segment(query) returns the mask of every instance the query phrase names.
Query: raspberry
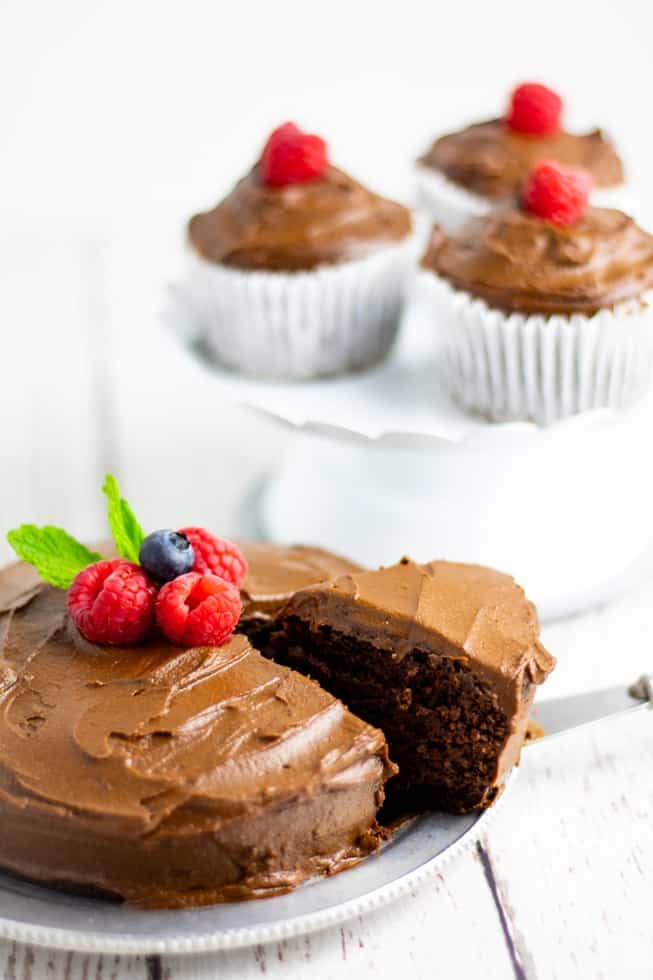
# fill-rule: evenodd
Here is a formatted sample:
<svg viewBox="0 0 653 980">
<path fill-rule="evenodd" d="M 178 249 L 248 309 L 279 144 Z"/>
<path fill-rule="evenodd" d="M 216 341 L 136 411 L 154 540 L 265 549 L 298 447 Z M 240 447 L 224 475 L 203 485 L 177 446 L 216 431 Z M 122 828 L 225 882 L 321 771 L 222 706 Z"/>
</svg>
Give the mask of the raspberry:
<svg viewBox="0 0 653 980">
<path fill-rule="evenodd" d="M 195 559 L 192 571 L 202 573 L 209 571 L 239 588 L 244 582 L 247 572 L 247 562 L 241 551 L 233 542 L 217 537 L 207 530 L 199 527 L 186 527 L 177 532 L 187 537 L 194 551 Z"/>
<path fill-rule="evenodd" d="M 89 642 L 110 645 L 134 645 L 141 641 L 154 621 L 156 588 L 139 566 L 123 559 L 101 560 L 83 569 L 77 576 L 69 589 L 67 601 L 69 614 L 78 629 Z"/>
<path fill-rule="evenodd" d="M 582 218 L 586 209 L 592 183 L 590 175 L 581 169 L 563 166 L 552 161 L 541 161 L 532 170 L 526 182 L 523 193 L 523 205 L 526 210 L 539 217 L 561 226 L 574 224 Z"/>
<path fill-rule="evenodd" d="M 562 100 L 554 91 L 540 84 L 534 83 L 528 83 L 518 86 L 512 93 L 510 105 L 506 120 L 509 127 L 516 132 L 534 135 L 549 135 L 557 132 L 560 127 L 560 119 L 562 108 Z"/>
<path fill-rule="evenodd" d="M 261 159 L 261 170 L 264 183 L 272 187 L 280 187 L 290 184 L 314 180 L 324 176 L 329 166 L 326 143 L 321 137 L 303 132 L 293 122 L 284 124 L 273 131 L 264 147 Z"/>
<path fill-rule="evenodd" d="M 167 583 L 161 588 L 156 603 L 157 622 L 164 633 L 172 642 L 187 646 L 221 646 L 229 640 L 238 621 L 241 610 L 240 593 L 235 586 L 210 572 L 190 572 Z"/>
</svg>

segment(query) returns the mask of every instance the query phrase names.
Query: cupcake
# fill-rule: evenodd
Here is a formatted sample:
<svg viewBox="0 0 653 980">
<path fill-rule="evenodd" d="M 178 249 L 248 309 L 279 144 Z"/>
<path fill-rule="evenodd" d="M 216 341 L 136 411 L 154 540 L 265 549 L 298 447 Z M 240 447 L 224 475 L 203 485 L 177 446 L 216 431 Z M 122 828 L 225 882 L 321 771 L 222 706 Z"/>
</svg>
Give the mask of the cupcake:
<svg viewBox="0 0 653 980">
<path fill-rule="evenodd" d="M 599 129 L 583 134 L 568 133 L 561 128 L 562 100 L 554 91 L 535 83 L 527 83 L 514 89 L 505 117 L 475 124 L 460 131 L 440 137 L 418 161 L 418 195 L 420 204 L 446 231 L 454 230 L 468 218 L 482 214 L 518 193 L 533 166 L 541 160 L 547 159 L 583 169 L 591 175 L 593 182 L 593 204 L 629 208 L 622 163 L 613 145 Z"/>
<path fill-rule="evenodd" d="M 520 201 L 505 204 L 466 222 L 458 231 L 447 234 L 436 227 L 422 264 L 420 280 L 425 307 L 439 331 L 447 382 L 454 397 L 466 407 L 492 420 L 530 420 L 543 424 L 586 410 L 601 408 L 624 409 L 648 392 L 653 379 L 653 238 L 621 211 L 588 206 L 589 179 L 584 173 L 544 161 L 533 169 Z"/>
<path fill-rule="evenodd" d="M 338 374 L 367 368 L 384 359 L 396 335 L 415 247 L 410 210 L 372 192 L 329 162 L 326 144 L 320 137 L 306 133 L 290 122 L 272 132 L 256 165 L 215 208 L 190 219 L 191 287 L 198 304 L 202 346 L 225 366 L 259 376 L 298 379 Z"/>
</svg>

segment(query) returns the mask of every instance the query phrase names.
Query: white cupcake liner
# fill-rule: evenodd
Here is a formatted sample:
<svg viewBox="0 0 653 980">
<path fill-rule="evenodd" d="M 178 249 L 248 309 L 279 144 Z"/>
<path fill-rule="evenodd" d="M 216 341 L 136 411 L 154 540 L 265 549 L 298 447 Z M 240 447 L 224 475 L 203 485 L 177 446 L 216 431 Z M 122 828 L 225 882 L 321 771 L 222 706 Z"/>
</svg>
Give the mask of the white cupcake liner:
<svg viewBox="0 0 653 980">
<path fill-rule="evenodd" d="M 458 403 L 492 421 L 533 421 L 543 426 L 581 412 L 603 408 L 623 410 L 646 394 L 653 382 L 653 291 L 640 298 L 589 316 L 507 314 L 490 308 L 484 301 L 454 288 L 445 280 L 430 271 L 421 270 L 418 283 L 422 309 L 435 324 L 440 345 L 442 379 Z"/>
<path fill-rule="evenodd" d="M 451 181 L 440 172 L 419 164 L 416 169 L 416 188 L 417 206 L 448 233 L 455 232 L 467 219 L 488 213 L 496 203 Z M 591 202 L 594 206 L 620 209 L 632 216 L 637 209 L 637 202 L 630 186 L 625 183 L 611 187 L 594 189 L 591 194 Z"/>
<path fill-rule="evenodd" d="M 420 241 L 412 234 L 399 244 L 385 245 L 369 257 L 295 273 L 239 270 L 207 261 L 193 252 L 190 257 L 190 285 L 197 308 L 200 329 L 196 338 L 208 352 L 224 365 L 242 372 L 264 377 L 303 379 L 361 370 L 383 360 L 397 335 L 408 279 L 415 263 Z"/>
</svg>

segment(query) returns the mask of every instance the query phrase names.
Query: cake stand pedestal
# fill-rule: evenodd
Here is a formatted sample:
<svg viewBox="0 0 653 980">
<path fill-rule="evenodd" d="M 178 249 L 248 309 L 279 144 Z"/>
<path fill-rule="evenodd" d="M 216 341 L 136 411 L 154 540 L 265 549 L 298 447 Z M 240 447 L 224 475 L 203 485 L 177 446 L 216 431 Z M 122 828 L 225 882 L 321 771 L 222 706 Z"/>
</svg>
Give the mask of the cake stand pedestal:
<svg viewBox="0 0 653 980">
<path fill-rule="evenodd" d="M 299 383 L 270 382 L 233 375 L 206 360 L 188 299 L 178 292 L 166 318 L 197 357 L 198 369 L 212 371 L 214 382 L 224 396 L 270 415 L 296 431 L 289 453 L 260 495 L 260 519 L 265 534 L 274 541 L 311 543 L 335 550 L 371 566 L 393 562 L 405 554 L 422 561 L 438 558 L 486 564 L 509 571 L 523 585 L 545 619 L 568 614 L 607 600 L 629 586 L 648 564 L 653 540 L 653 453 L 649 450 L 653 405 L 645 401 L 629 412 L 589 412 L 544 428 L 527 423 L 494 424 L 472 417 L 451 403 L 440 380 L 440 362 L 431 336 L 414 306 L 406 318 L 398 347 L 384 366 L 358 376 Z"/>
</svg>

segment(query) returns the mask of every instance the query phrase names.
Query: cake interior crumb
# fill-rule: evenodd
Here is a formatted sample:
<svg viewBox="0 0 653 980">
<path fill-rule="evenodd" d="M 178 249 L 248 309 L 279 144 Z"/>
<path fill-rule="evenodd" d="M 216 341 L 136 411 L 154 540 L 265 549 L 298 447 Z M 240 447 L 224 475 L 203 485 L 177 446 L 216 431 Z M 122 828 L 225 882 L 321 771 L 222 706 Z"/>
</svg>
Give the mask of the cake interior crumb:
<svg viewBox="0 0 653 980">
<path fill-rule="evenodd" d="M 264 654 L 314 679 L 363 720 L 381 729 L 388 740 L 391 758 L 399 765 L 399 774 L 388 782 L 384 817 L 393 818 L 400 812 L 434 809 L 460 813 L 491 805 L 498 792 L 495 782 L 499 757 L 509 732 L 509 722 L 498 703 L 497 696 L 461 660 L 416 648 L 398 660 L 369 643 L 323 625 L 315 629 L 294 615 L 286 618 L 267 638 Z"/>
</svg>

